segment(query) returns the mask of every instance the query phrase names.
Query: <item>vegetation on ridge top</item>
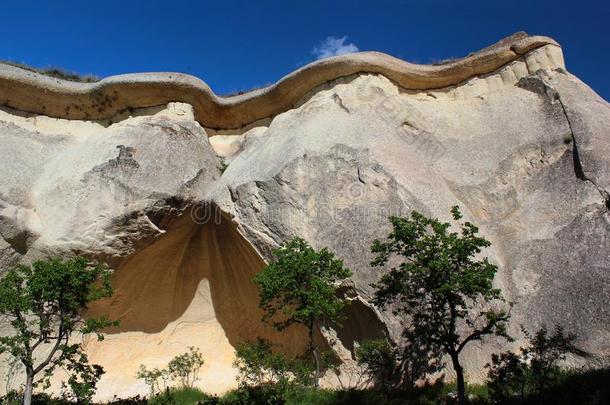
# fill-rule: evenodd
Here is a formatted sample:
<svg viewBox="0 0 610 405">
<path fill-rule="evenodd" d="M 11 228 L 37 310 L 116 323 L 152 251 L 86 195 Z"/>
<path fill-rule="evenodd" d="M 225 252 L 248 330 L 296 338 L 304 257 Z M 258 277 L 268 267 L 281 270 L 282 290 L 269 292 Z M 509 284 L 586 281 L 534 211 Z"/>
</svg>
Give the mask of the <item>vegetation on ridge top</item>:
<svg viewBox="0 0 610 405">
<path fill-rule="evenodd" d="M 74 82 L 81 82 L 88 83 L 97 82 L 101 80 L 98 76 L 87 74 L 86 76 L 57 67 L 38 68 L 23 63 L 7 60 L 1 60 L 0 63 L 9 65 L 47 76 Z"/>
</svg>

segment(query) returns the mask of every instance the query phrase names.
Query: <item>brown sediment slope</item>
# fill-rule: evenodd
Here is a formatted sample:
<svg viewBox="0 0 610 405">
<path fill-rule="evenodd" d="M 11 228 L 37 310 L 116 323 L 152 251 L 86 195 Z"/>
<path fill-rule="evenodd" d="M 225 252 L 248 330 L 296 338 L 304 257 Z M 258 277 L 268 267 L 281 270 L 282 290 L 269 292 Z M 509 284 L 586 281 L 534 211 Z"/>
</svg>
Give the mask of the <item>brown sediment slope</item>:
<svg viewBox="0 0 610 405">
<path fill-rule="evenodd" d="M 127 109 L 161 105 L 174 101 L 189 103 L 194 107 L 196 120 L 206 128 L 231 129 L 238 128 L 258 120 L 276 115 L 293 107 L 296 102 L 315 87 L 335 79 L 359 73 L 376 73 L 384 75 L 404 88 L 420 90 L 441 88 L 457 84 L 474 76 L 489 73 L 519 58 L 526 53 L 546 45 L 560 46 L 553 40 L 542 36 L 528 36 L 524 33 L 517 33 L 489 47 L 458 60 L 437 65 L 424 65 L 412 64 L 379 52 L 364 52 L 340 56 L 314 62 L 287 75 L 271 86 L 241 95 L 229 97 L 218 97 L 206 83 L 193 76 L 176 73 L 143 73 L 112 76 L 95 83 L 77 83 L 49 77 L 13 66 L 0 63 L 0 103 L 17 110 L 42 114 L 53 117 L 73 119 L 108 119 Z"/>
<path fill-rule="evenodd" d="M 203 224 L 195 223 L 187 213 L 177 218 L 171 217 L 164 219 L 165 235 L 122 261 L 115 273 L 112 282 L 116 292 L 112 298 L 91 307 L 92 313 L 103 314 L 120 321 L 120 326 L 109 331 L 103 342 L 90 341 L 86 344 L 90 359 L 106 369 L 107 375 L 101 382 L 100 395 L 132 391 L 137 394 L 138 383 L 135 376 L 139 364 L 149 366 L 163 366 L 174 356 L 184 351 L 185 346 L 194 346 L 200 349 L 206 361 L 200 383 L 217 393 L 234 386 L 235 370 L 231 368 L 234 346 L 261 337 L 281 344 L 282 350 L 296 354 L 305 349 L 306 336 L 301 328 L 293 328 L 280 334 L 261 321 L 262 312 L 258 308 L 257 290 L 251 282 L 251 277 L 264 266 L 263 260 L 235 229 L 235 225 L 222 215 Z"/>
</svg>

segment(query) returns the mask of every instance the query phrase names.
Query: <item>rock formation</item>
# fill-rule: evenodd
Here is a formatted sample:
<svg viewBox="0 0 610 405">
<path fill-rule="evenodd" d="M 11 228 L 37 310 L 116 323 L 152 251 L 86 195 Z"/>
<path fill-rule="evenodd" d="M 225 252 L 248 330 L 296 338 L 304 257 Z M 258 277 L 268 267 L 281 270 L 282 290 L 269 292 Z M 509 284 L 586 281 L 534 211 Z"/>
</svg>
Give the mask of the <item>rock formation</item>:
<svg viewBox="0 0 610 405">
<path fill-rule="evenodd" d="M 548 38 L 516 34 L 466 58 L 434 66 L 413 65 L 383 54 L 368 52 L 331 58 L 303 67 L 267 88 L 233 97 L 217 97 L 200 79 L 175 73 L 122 75 L 93 83 L 74 83 L 46 77 L 14 67 L 0 65 L 0 141 L 3 146 L 0 185 L 0 264 L 2 268 L 50 255 L 82 254 L 108 262 L 114 269 L 115 297 L 90 309 L 122 319 L 119 327 L 109 331 L 104 342 L 85 341 L 91 360 L 104 366 L 107 372 L 100 384 L 99 399 L 146 393 L 146 387 L 134 378 L 138 365 L 161 366 L 191 345 L 200 347 L 206 360 L 199 384 L 210 392 L 222 392 L 234 385 L 233 352 L 235 345 L 255 336 L 266 336 L 294 354 L 303 348 L 303 331 L 296 329 L 279 335 L 260 322 L 256 291 L 248 279 L 270 259 L 272 250 L 297 234 L 316 247 L 329 246 L 355 273 L 344 289 L 350 300 L 348 319 L 340 329 L 320 331 L 349 363 L 355 345 L 363 339 L 384 335 L 396 338 L 400 331 L 399 320 L 370 306 L 371 284 L 380 274 L 369 267 L 371 240 L 387 235 L 390 214 L 407 214 L 413 209 L 448 220 L 448 208 L 456 203 L 494 245 L 485 253 L 501 268 L 496 282 L 513 305 L 512 328 L 516 335 L 520 324 L 530 329 L 559 322 L 579 335 L 579 344 L 593 355 L 586 365 L 607 364 L 610 353 L 610 105 L 565 69 L 560 46 Z M 465 355 L 470 380 L 481 379 L 491 351 L 511 346 L 500 340 L 471 347 Z M 4 367 L 0 371 L 14 376 L 9 383 L 19 384 L 18 371 Z"/>
</svg>

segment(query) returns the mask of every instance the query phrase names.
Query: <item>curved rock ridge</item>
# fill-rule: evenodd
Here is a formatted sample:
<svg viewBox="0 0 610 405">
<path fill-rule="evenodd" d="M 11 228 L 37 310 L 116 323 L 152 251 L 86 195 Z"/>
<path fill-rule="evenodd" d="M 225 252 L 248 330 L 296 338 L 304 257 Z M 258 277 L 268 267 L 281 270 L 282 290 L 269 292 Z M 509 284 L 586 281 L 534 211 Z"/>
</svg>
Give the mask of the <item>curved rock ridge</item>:
<svg viewBox="0 0 610 405">
<path fill-rule="evenodd" d="M 129 109 L 155 106 L 177 101 L 191 104 L 195 110 L 195 118 L 204 127 L 218 129 L 232 129 L 239 128 L 261 119 L 274 116 L 289 109 L 310 91 L 320 85 L 339 78 L 361 73 L 374 73 L 384 75 L 405 89 L 420 90 L 438 89 L 458 84 L 476 76 L 491 73 L 541 47 L 552 46 L 558 53 L 557 59 L 562 59 L 559 46 L 553 39 L 542 36 L 530 36 L 521 32 L 512 35 L 491 46 L 457 60 L 434 65 L 413 64 L 380 52 L 363 52 L 329 58 L 311 63 L 285 76 L 273 85 L 240 95 L 225 97 L 216 95 L 205 82 L 193 76 L 177 73 L 141 73 L 112 76 L 95 83 L 78 83 L 54 78 L 5 64 L 0 64 L 0 104 L 17 110 L 68 119 L 107 119 Z"/>
</svg>

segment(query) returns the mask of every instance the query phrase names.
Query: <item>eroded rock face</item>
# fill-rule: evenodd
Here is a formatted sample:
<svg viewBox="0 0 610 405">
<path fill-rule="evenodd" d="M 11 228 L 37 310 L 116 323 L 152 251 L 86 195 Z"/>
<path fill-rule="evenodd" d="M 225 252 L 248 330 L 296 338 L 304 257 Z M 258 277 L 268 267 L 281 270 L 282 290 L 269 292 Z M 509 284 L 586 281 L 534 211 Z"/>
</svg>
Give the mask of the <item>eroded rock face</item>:
<svg viewBox="0 0 610 405">
<path fill-rule="evenodd" d="M 317 247 L 329 246 L 355 273 L 342 289 L 350 300 L 343 328 L 325 328 L 321 333 L 347 363 L 361 340 L 383 335 L 398 338 L 401 321 L 370 306 L 371 284 L 379 278 L 381 270 L 369 268 L 371 242 L 389 232 L 388 215 L 406 215 L 413 209 L 448 220 L 450 206 L 459 204 L 467 219 L 477 224 L 494 245 L 485 253 L 501 268 L 496 281 L 508 300 L 514 302 L 512 330 L 517 337 L 520 324 L 531 330 L 558 322 L 579 334 L 579 344 L 594 355 L 588 364 L 606 364 L 610 355 L 610 213 L 610 105 L 564 69 L 560 49 L 553 44 L 536 48 L 496 70 L 443 89 L 407 90 L 381 74 L 354 74 L 313 88 L 291 109 L 238 130 L 205 130 L 194 118 L 190 105 L 178 103 L 127 113 L 107 121 L 70 121 L 23 114 L 7 109 L 0 111 L 0 141 L 4 151 L 0 184 L 0 261 L 2 268 L 51 254 L 83 254 L 108 261 L 114 269 L 115 297 L 92 307 L 93 312 L 107 313 L 123 321 L 102 343 L 86 341 L 91 360 L 107 368 L 98 392 L 100 399 L 146 393 L 146 387 L 134 378 L 138 365 L 161 366 L 190 345 L 200 347 L 206 360 L 199 384 L 208 391 L 221 392 L 235 385 L 235 371 L 231 366 L 235 344 L 264 335 L 294 353 L 304 348 L 302 329 L 278 335 L 260 322 L 256 291 L 249 280 L 270 258 L 273 249 L 298 234 Z M 519 346 L 499 340 L 473 346 L 464 355 L 470 380 L 481 379 L 491 351 Z M 330 375 L 325 384 L 336 384 Z"/>
<path fill-rule="evenodd" d="M 0 233 L 16 254 L 28 257 L 44 253 L 81 250 L 89 254 L 115 256 L 131 253 L 133 240 L 162 233 L 146 215 L 158 202 L 170 199 L 190 199 L 197 189 L 213 182 L 220 174 L 217 161 L 204 131 L 192 118 L 192 111 L 188 105 L 181 105 L 184 111 L 176 112 L 174 106 L 162 111 L 142 112 L 156 114 L 130 118 L 114 124 L 90 122 L 71 122 L 43 117 L 22 117 L 9 110 L 0 111 L 0 136 L 5 156 L 0 187 Z"/>
<path fill-rule="evenodd" d="M 387 235 L 389 214 L 407 214 L 413 209 L 448 220 L 450 206 L 458 203 L 494 245 L 486 252 L 501 268 L 497 281 L 509 301 L 514 302 L 512 332 L 519 337 L 519 324 L 531 330 L 559 322 L 580 335 L 580 344 L 604 363 L 609 355 L 610 281 L 608 254 L 610 247 L 610 215 L 608 211 L 608 125 L 600 122 L 610 114 L 610 106 L 562 68 L 547 67 L 492 87 L 471 81 L 469 87 L 483 89 L 473 93 L 458 88 L 432 94 L 414 93 L 402 90 L 384 77 L 363 75 L 340 80 L 316 92 L 300 106 L 275 118 L 265 131 L 245 135 L 240 153 L 236 155 L 210 195 L 235 217 L 246 237 L 269 259 L 270 249 L 295 235 L 302 235 L 317 247 L 329 246 L 354 270 L 353 287 L 364 300 L 371 299 L 371 285 L 380 275 L 369 267 L 371 240 Z M 473 346 L 466 354 L 467 369 L 472 379 L 482 378 L 491 351 L 506 347 L 505 341 Z M 392 336 L 399 337 L 398 320 L 382 315 Z M 474 78 L 495 83 L 498 78 Z"/>
</svg>

